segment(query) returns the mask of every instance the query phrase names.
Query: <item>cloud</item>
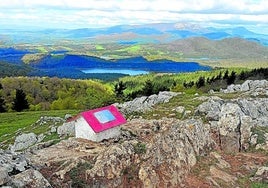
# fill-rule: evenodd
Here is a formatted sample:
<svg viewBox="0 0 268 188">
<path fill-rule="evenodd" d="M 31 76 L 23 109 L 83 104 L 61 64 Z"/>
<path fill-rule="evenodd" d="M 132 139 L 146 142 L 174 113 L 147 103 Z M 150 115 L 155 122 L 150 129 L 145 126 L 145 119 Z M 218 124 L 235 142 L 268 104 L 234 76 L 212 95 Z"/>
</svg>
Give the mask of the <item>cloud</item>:
<svg viewBox="0 0 268 188">
<path fill-rule="evenodd" d="M 172 22 L 188 22 L 199 23 L 208 25 L 219 24 L 230 25 L 234 23 L 244 25 L 268 25 L 268 5 L 267 0 L 208 0 L 204 1 L 196 0 L 187 0 L 183 1 L 177 0 L 137 0 L 133 1 L 127 0 L 45 0 L 13 0 L 3 1 L 0 2 L 0 25 L 7 23 L 17 25 L 21 25 L 26 24 L 34 26 L 71 28 L 86 27 L 103 27 L 122 24 L 138 24 L 149 23 Z"/>
</svg>

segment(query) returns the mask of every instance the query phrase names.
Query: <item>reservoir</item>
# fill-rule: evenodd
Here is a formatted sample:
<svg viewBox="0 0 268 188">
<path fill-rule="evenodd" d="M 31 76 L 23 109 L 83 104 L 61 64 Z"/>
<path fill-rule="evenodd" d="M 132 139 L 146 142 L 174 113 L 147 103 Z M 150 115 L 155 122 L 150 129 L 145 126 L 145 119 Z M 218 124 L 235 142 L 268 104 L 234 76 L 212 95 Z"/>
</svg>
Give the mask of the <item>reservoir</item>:
<svg viewBox="0 0 268 188">
<path fill-rule="evenodd" d="M 104 69 L 98 68 L 95 68 L 91 69 L 86 69 L 81 71 L 88 74 L 93 73 L 101 74 L 106 73 L 110 73 L 125 74 L 133 76 L 136 75 L 147 74 L 150 72 L 141 70 L 122 69 Z"/>
</svg>

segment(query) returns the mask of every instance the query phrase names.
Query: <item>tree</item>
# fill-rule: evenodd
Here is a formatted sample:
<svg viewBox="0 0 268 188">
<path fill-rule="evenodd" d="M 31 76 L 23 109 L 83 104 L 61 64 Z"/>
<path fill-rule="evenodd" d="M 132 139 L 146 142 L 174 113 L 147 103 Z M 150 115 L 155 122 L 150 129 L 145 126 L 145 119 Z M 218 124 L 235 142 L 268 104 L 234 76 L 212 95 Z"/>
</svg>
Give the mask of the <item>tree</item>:
<svg viewBox="0 0 268 188">
<path fill-rule="evenodd" d="M 228 76 L 226 81 L 227 83 L 227 85 L 234 84 L 236 78 L 236 74 L 233 70 L 230 75 L 231 76 Z"/>
<path fill-rule="evenodd" d="M 0 113 L 5 112 L 6 112 L 6 106 L 5 101 L 1 96 L 0 99 Z"/>
<path fill-rule="evenodd" d="M 240 81 L 241 80 L 245 80 L 246 79 L 246 75 L 245 71 L 242 71 L 239 76 Z"/>
<path fill-rule="evenodd" d="M 29 104 L 26 98 L 26 95 L 22 89 L 16 89 L 16 96 L 14 100 L 12 105 L 12 109 L 18 112 L 20 112 L 25 109 L 29 109 Z"/>
<path fill-rule="evenodd" d="M 216 80 L 221 80 L 222 78 L 222 72 L 220 70 L 220 73 L 216 76 Z"/>
<path fill-rule="evenodd" d="M 199 77 L 198 81 L 196 83 L 196 87 L 199 88 L 205 86 L 205 78 L 203 77 Z"/>
<path fill-rule="evenodd" d="M 227 69 L 224 74 L 223 79 L 226 80 L 228 79 L 229 71 Z"/>
<path fill-rule="evenodd" d="M 121 81 L 119 81 L 119 82 L 115 84 L 114 89 L 116 96 L 117 97 L 123 97 L 123 92 L 126 88 L 126 85 Z"/>
<path fill-rule="evenodd" d="M 154 90 L 153 84 L 151 80 L 147 80 L 145 83 L 143 90 L 143 94 L 146 96 L 149 96 L 153 94 L 153 88 Z"/>
</svg>

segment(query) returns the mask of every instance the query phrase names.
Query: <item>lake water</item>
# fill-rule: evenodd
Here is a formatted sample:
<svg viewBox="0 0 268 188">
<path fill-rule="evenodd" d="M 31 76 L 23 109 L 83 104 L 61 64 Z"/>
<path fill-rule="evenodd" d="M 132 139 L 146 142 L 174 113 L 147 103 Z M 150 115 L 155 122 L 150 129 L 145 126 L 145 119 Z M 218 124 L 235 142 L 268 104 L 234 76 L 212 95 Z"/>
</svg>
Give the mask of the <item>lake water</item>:
<svg viewBox="0 0 268 188">
<path fill-rule="evenodd" d="M 89 73 L 99 73 L 97 74 L 106 73 L 112 73 L 125 74 L 133 76 L 134 75 L 148 74 L 150 72 L 141 70 L 121 69 L 105 69 L 98 68 L 94 69 L 89 69 L 83 70 L 81 71 L 88 74 Z"/>
<path fill-rule="evenodd" d="M 191 72 L 203 70 L 211 70 L 211 67 L 205 66 L 203 66 L 195 62 L 176 62 L 168 60 L 161 60 L 149 61 L 142 57 L 132 57 L 134 58 L 129 58 L 116 60 L 112 61 L 107 60 L 100 62 L 95 63 L 94 61 L 89 64 L 86 65 L 89 67 L 82 68 L 81 71 L 88 74 L 93 73 L 115 73 L 132 75 L 145 74 L 152 72 L 157 73 L 170 73 Z"/>
<path fill-rule="evenodd" d="M 149 61 L 142 57 L 134 57 L 122 59 L 115 59 L 111 60 L 107 59 L 103 59 L 96 57 L 80 55 L 65 54 L 66 51 L 56 51 L 51 53 L 52 55 L 48 55 L 43 58 L 37 63 L 30 64 L 30 66 L 34 68 L 30 75 L 33 76 L 52 76 L 72 78 L 90 78 L 93 76 L 105 74 L 124 75 L 135 75 L 153 73 L 171 73 L 192 72 L 204 70 L 211 70 L 211 67 L 201 65 L 193 60 L 193 62 L 178 62 L 162 59 L 164 60 L 159 60 Z M 24 65 L 21 59 L 27 53 L 31 53 L 24 50 L 19 50 L 11 48 L 0 48 L 0 60 L 16 64 Z M 53 54 L 58 54 L 56 56 Z"/>
</svg>

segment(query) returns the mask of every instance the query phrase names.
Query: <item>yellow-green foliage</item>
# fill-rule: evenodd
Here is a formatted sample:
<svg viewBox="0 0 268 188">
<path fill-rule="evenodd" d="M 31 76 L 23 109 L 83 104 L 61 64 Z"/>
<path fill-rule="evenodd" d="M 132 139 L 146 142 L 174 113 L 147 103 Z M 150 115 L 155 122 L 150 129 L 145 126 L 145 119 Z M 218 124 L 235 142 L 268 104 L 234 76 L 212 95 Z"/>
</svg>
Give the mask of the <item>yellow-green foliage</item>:
<svg viewBox="0 0 268 188">
<path fill-rule="evenodd" d="M 38 46 L 37 49 L 38 50 L 42 53 L 48 53 L 48 50 L 43 46 Z"/>
<path fill-rule="evenodd" d="M 95 44 L 95 49 L 98 50 L 105 50 L 105 49 L 102 45 L 98 44 L 96 46 Z"/>
<path fill-rule="evenodd" d="M 119 52 L 129 52 L 130 54 L 133 53 L 134 53 L 134 54 L 138 52 L 143 48 L 139 45 L 135 45 L 131 46 L 117 50 Z"/>
<path fill-rule="evenodd" d="M 33 62 L 37 62 L 37 61 L 42 59 L 46 54 L 42 53 L 38 53 L 34 54 L 25 54 L 22 58 L 21 60 L 26 64 L 32 63 Z"/>
<path fill-rule="evenodd" d="M 104 104 L 108 104 L 114 102 L 114 95 L 112 86 L 98 81 L 88 80 L 81 80 L 65 79 L 42 77 L 43 78 L 29 77 L 8 77 L 0 79 L 0 83 L 2 84 L 3 88 L 1 92 L 2 96 L 5 100 L 9 111 L 11 110 L 12 103 L 14 99 L 16 89 L 20 88 L 26 93 L 26 97 L 30 105 L 30 110 L 47 110 L 54 109 L 52 110 L 73 109 L 86 109 L 98 107 L 102 106 Z"/>
</svg>

